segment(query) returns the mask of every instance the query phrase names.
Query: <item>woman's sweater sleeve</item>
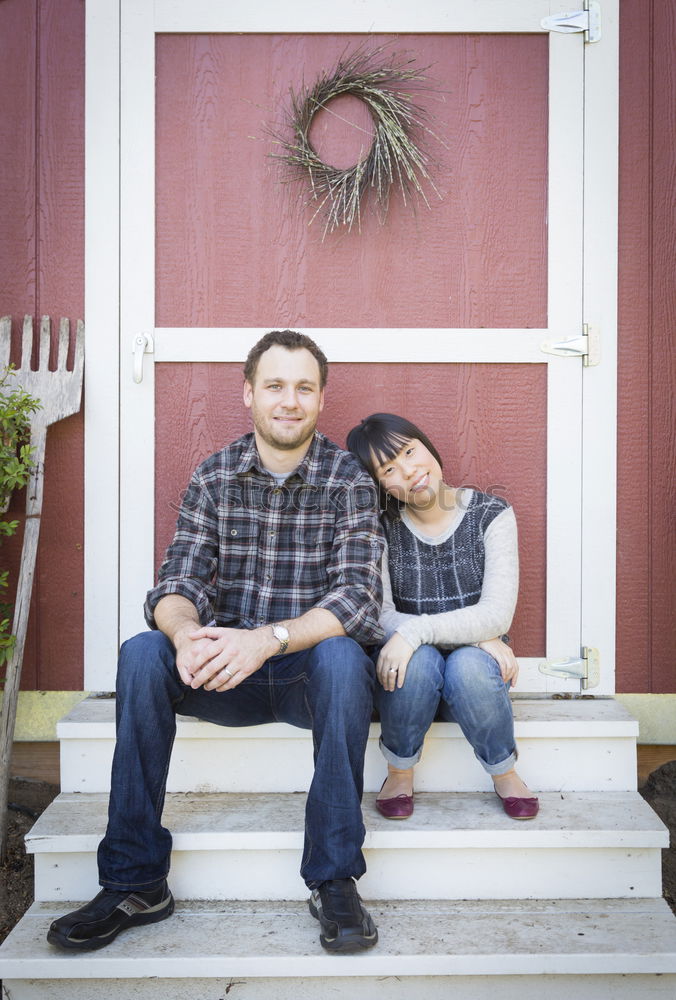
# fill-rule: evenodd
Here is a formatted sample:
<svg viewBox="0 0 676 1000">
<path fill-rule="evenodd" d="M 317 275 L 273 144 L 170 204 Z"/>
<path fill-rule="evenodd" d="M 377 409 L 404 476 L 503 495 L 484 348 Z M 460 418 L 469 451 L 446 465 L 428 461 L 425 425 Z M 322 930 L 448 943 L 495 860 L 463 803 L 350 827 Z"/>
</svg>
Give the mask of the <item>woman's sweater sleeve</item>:
<svg viewBox="0 0 676 1000">
<path fill-rule="evenodd" d="M 476 604 L 450 611 L 431 615 L 414 615 L 397 612 L 393 603 L 391 583 L 387 566 L 387 550 L 383 557 L 383 589 L 384 593 L 381 623 L 387 639 L 397 631 L 416 649 L 421 645 L 452 646 L 465 645 L 497 637 L 508 631 L 515 611 L 518 589 L 518 542 L 516 521 L 512 507 L 507 507 L 490 524 L 484 536 L 485 554 L 484 574 L 480 599 Z"/>
</svg>

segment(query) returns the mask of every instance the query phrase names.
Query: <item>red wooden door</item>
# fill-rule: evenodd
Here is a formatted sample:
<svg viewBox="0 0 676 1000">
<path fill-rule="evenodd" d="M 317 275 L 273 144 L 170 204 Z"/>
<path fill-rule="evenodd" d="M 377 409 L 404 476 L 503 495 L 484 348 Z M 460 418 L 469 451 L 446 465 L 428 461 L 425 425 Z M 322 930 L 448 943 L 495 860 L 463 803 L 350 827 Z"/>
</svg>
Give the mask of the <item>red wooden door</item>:
<svg viewBox="0 0 676 1000">
<path fill-rule="evenodd" d="M 359 36 L 189 35 L 160 36 L 157 46 L 157 230 L 156 327 L 164 328 L 435 329 L 440 342 L 449 328 L 540 328 L 546 326 L 547 35 L 536 35 L 411 35 L 401 39 Z M 347 429 L 374 410 L 400 411 L 419 423 L 440 446 L 451 481 L 499 491 L 515 504 L 522 530 L 522 584 L 515 635 L 520 653 L 534 656 L 544 652 L 545 621 L 546 389 L 544 366 L 432 363 L 391 363 L 387 336 L 370 362 L 333 364 L 320 428 L 343 445 Z M 266 131 L 284 118 L 290 86 L 297 91 L 348 50 L 385 43 L 405 51 L 438 80 L 438 92 L 424 96 L 435 131 L 445 143 L 428 140 L 439 198 L 430 189 L 430 208 L 418 205 L 415 215 L 395 196 L 385 224 L 366 208 L 360 231 L 323 233 L 321 216 L 308 226 L 316 207 L 303 207 L 304 182 L 285 183 Z M 159 560 L 173 532 L 176 500 L 200 458 L 251 427 L 241 401 L 241 364 L 215 363 L 158 364 L 156 374 L 156 494 L 155 557 Z M 347 137 L 328 120 L 326 143 Z M 330 147 L 333 160 L 346 151 Z"/>
</svg>

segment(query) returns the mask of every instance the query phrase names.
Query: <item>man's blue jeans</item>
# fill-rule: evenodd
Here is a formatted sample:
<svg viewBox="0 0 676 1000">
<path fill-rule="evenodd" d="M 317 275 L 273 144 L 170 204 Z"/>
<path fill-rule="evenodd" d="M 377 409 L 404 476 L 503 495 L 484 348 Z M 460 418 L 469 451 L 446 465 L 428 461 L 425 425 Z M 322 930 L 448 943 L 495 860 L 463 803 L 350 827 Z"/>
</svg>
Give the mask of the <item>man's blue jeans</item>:
<svg viewBox="0 0 676 1000">
<path fill-rule="evenodd" d="M 511 703 L 497 663 L 488 653 L 474 646 L 459 647 L 450 653 L 429 645 L 422 645 L 413 654 L 408 664 L 404 685 L 390 693 L 377 684 L 375 698 L 382 726 L 381 749 L 388 762 L 397 768 L 404 769 L 414 766 L 420 760 L 425 735 L 435 717 L 447 721 L 457 722 L 485 770 L 492 775 L 504 774 L 513 768 L 517 757 Z"/>
<path fill-rule="evenodd" d="M 234 690 L 220 693 L 191 689 L 182 682 L 176 668 L 174 647 L 162 632 L 144 632 L 125 642 L 119 655 L 117 686 L 117 741 L 113 761 L 108 826 L 98 852 L 100 885 L 113 889 L 152 889 L 168 874 L 172 841 L 170 832 L 161 825 L 168 769 L 176 728 L 176 712 L 222 725 L 245 726 L 281 721 L 313 731 L 315 772 L 306 803 L 305 843 L 300 873 L 310 889 L 327 880 L 362 875 L 366 868 L 361 849 L 365 832 L 361 811 L 364 755 L 372 711 L 374 680 L 373 664 L 357 643 L 346 637 L 328 638 L 311 649 L 272 658 Z M 277 763 L 270 759 L 271 771 Z"/>
</svg>

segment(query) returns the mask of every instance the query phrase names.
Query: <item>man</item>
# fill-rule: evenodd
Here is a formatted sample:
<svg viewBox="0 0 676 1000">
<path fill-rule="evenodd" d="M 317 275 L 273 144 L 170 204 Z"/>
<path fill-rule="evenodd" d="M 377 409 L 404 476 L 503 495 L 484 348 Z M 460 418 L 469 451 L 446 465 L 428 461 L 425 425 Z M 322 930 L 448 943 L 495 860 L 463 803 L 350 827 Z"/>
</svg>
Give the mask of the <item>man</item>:
<svg viewBox="0 0 676 1000">
<path fill-rule="evenodd" d="M 319 921 L 321 945 L 334 952 L 372 947 L 377 941 L 376 926 L 357 893 L 354 881 L 365 871 L 361 806 L 364 756 L 371 711 L 375 670 L 360 644 L 378 643 L 381 589 L 378 565 L 383 546 L 373 485 L 351 457 L 314 429 L 324 402 L 327 360 L 312 339 L 292 331 L 272 331 L 252 348 L 244 367 L 244 403 L 251 411 L 255 430 L 206 460 L 196 470 L 181 506 L 175 535 L 144 608 L 151 630 L 132 638 L 121 647 L 117 684 L 117 740 L 113 764 L 107 832 L 98 850 L 100 893 L 89 904 L 52 922 L 47 940 L 66 949 L 93 949 L 106 945 L 124 928 L 165 919 L 173 913 L 173 899 L 167 884 L 172 835 L 160 823 L 177 712 L 224 725 L 250 725 L 281 720 L 313 731 L 315 770 L 307 800 L 302 876 L 311 891 L 309 910 Z"/>
</svg>

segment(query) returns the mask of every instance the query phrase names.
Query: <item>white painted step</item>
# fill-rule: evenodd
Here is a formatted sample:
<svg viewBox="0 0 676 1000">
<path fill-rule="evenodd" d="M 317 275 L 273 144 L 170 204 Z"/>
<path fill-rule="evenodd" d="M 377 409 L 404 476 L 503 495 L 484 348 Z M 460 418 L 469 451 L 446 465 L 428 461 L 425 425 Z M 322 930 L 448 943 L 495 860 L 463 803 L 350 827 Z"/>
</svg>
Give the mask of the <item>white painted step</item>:
<svg viewBox="0 0 676 1000">
<path fill-rule="evenodd" d="M 459 902 L 414 901 L 367 903 L 379 927 L 380 940 L 376 948 L 355 956 L 325 954 L 318 943 L 318 924 L 310 917 L 305 902 L 225 903 L 178 903 L 175 916 L 161 923 L 128 931 L 101 951 L 71 955 L 46 944 L 45 936 L 50 921 L 63 910 L 48 903 L 34 904 L 0 949 L 0 971 L 8 1000 L 208 1000 L 243 997 L 247 1000 L 314 1000 L 319 995 L 357 1000 L 373 997 L 413 1000 L 452 997 L 464 1000 L 541 1000 L 542 996 L 580 1000 L 673 998 L 676 987 L 676 921 L 663 900 L 586 900 Z"/>
<path fill-rule="evenodd" d="M 361 882 L 364 894 L 377 899 L 437 898 L 452 899 L 611 897 L 647 897 L 661 894 L 661 848 L 668 846 L 668 829 L 637 793 L 543 793 L 538 817 L 521 823 L 507 817 L 494 793 L 417 793 L 414 816 L 403 822 L 388 821 L 377 814 L 370 796 L 364 805 L 367 871 Z M 168 795 L 163 820 L 175 837 L 170 882 L 176 898 L 223 899 L 303 899 L 307 891 L 298 874 L 302 850 L 305 796 L 301 794 L 173 793 Z M 97 887 L 96 849 L 106 825 L 107 795 L 60 794 L 27 836 L 27 849 L 35 855 L 36 899 L 62 900 L 93 897 Z"/>
<path fill-rule="evenodd" d="M 514 709 L 520 773 L 535 791 L 636 790 L 636 721 L 614 699 L 514 700 Z M 281 723 L 245 728 L 226 728 L 180 716 L 168 780 L 168 791 L 279 792 L 306 791 L 312 778 L 312 734 Z M 57 731 L 61 742 L 61 787 L 64 792 L 108 792 L 115 734 L 113 698 L 87 698 L 59 723 Z M 493 786 L 455 723 L 434 723 L 427 737 L 423 759 L 415 770 L 418 791 L 487 791 Z M 365 761 L 365 791 L 376 792 L 382 785 L 386 765 L 378 748 L 379 724 L 373 724 Z"/>
</svg>

